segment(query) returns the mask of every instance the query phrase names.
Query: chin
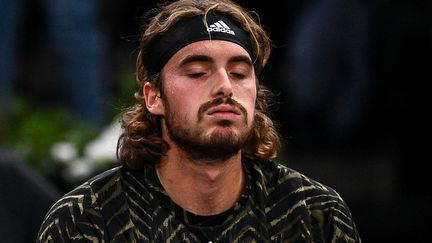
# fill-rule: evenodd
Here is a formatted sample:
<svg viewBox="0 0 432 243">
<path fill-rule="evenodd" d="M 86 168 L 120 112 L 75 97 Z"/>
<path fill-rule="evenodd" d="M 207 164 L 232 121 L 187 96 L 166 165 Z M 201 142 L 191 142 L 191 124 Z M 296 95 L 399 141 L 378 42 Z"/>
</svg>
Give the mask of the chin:
<svg viewBox="0 0 432 243">
<path fill-rule="evenodd" d="M 250 131 L 247 127 L 240 129 L 233 126 L 218 126 L 210 131 L 208 135 L 208 141 L 210 141 L 213 143 L 218 144 L 223 146 L 224 144 L 227 145 L 233 144 L 244 143 L 246 140 Z"/>
</svg>

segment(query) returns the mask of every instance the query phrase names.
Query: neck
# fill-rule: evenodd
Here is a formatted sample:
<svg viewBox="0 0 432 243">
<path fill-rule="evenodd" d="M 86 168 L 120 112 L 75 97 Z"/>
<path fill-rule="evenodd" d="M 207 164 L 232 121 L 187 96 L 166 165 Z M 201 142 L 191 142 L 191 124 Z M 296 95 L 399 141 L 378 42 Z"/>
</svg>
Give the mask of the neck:
<svg viewBox="0 0 432 243">
<path fill-rule="evenodd" d="M 240 197 L 243 191 L 245 182 L 241 159 L 241 151 L 227 159 L 207 161 L 192 159 L 181 151 L 175 148 L 171 148 L 156 167 L 157 174 L 162 185 L 169 196 L 173 201 L 184 209 L 192 213 L 199 215 L 213 215 L 221 213 L 231 208 Z"/>
</svg>

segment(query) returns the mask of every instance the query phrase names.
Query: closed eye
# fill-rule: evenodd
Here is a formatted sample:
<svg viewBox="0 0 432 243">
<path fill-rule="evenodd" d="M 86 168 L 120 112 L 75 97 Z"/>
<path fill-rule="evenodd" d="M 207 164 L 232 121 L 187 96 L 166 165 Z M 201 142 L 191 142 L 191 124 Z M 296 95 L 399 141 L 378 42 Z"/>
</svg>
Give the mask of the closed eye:
<svg viewBox="0 0 432 243">
<path fill-rule="evenodd" d="M 238 79 L 242 79 L 246 78 L 246 75 L 242 73 L 232 72 L 231 71 L 231 75 Z"/>
<path fill-rule="evenodd" d="M 198 72 L 196 73 L 188 73 L 187 76 L 191 78 L 199 78 L 207 74 L 204 72 Z"/>
</svg>

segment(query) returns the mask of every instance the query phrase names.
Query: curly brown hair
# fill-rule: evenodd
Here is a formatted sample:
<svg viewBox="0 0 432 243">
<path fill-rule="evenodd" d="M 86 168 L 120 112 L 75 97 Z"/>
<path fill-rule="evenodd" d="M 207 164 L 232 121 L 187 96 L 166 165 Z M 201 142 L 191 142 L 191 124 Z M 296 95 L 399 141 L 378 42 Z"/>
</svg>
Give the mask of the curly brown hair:
<svg viewBox="0 0 432 243">
<path fill-rule="evenodd" d="M 175 24 L 182 19 L 200 15 L 206 16 L 209 12 L 223 14 L 238 22 L 243 29 L 248 33 L 256 57 L 254 63 L 256 70 L 261 70 L 267 63 L 271 50 L 271 42 L 267 34 L 261 26 L 257 15 L 247 11 L 238 5 L 228 0 L 180 0 L 161 6 L 154 10 L 155 16 L 151 16 L 141 37 L 140 47 L 136 63 L 136 78 L 139 88 L 134 97 L 140 102 L 124 112 L 121 121 L 123 132 L 118 141 L 117 148 L 117 157 L 122 164 L 129 168 L 136 169 L 148 164 L 157 163 L 169 147 L 163 140 L 160 118 L 151 114 L 147 109 L 144 101 L 143 88 L 144 84 L 148 82 L 160 89 L 162 84 L 160 72 L 154 75 L 150 74 L 143 59 L 146 50 L 157 37 L 168 30 Z M 257 77 L 257 97 L 255 107 L 255 118 L 252 136 L 242 150 L 242 154 L 248 158 L 268 160 L 276 158 L 280 145 L 280 138 L 273 122 L 266 114 L 270 92 L 266 87 L 259 82 Z"/>
</svg>

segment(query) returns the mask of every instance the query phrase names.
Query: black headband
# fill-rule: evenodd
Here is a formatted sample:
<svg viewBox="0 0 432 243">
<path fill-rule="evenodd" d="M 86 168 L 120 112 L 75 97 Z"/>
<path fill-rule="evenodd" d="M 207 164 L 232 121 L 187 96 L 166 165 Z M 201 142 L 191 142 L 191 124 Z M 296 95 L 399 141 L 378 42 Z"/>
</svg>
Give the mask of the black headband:
<svg viewBox="0 0 432 243">
<path fill-rule="evenodd" d="M 235 22 L 229 18 L 223 15 L 217 15 L 212 13 L 207 15 L 206 18 L 207 26 L 204 25 L 204 15 L 195 16 L 178 22 L 167 31 L 155 38 L 149 46 L 144 50 L 143 59 L 145 65 L 150 75 L 153 75 L 161 71 L 163 67 L 174 54 L 187 45 L 202 40 L 226 40 L 237 44 L 243 47 L 249 54 L 253 62 L 255 59 L 255 54 L 251 45 L 249 35 Z"/>
</svg>

